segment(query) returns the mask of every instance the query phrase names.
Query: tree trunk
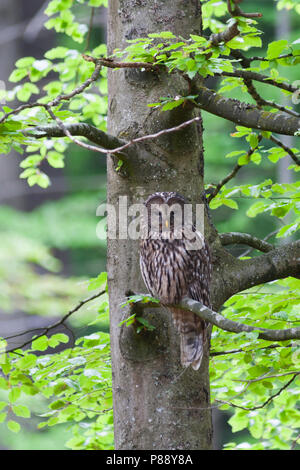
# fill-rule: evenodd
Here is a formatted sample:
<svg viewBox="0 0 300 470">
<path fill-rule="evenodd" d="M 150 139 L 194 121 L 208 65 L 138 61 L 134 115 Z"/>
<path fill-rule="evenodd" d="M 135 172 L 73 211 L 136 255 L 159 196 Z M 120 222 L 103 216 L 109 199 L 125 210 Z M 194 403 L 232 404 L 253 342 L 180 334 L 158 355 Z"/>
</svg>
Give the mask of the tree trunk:
<svg viewBox="0 0 300 470">
<path fill-rule="evenodd" d="M 183 372 L 180 361 L 178 336 L 171 322 L 170 314 L 163 310 L 148 311 L 142 314 L 156 327 L 154 331 L 147 331 L 137 334 L 134 327 L 119 326 L 120 321 L 130 314 L 119 305 L 124 301 L 127 291 L 145 292 L 146 290 L 140 275 L 138 241 L 127 239 L 108 240 L 108 275 L 110 304 L 115 433 L 115 449 L 211 449 L 212 432 L 207 350 L 200 371 L 188 369 Z M 149 194 L 158 191 L 176 191 L 184 195 L 193 203 L 201 203 L 203 187 L 203 160 L 202 127 L 198 122 L 180 131 L 162 136 L 139 147 L 135 165 L 121 167 L 120 171 L 115 170 L 116 162 L 108 157 L 108 202 L 118 210 L 120 196 L 127 196 L 127 204 L 142 202 Z M 109 71 L 109 101 L 108 130 L 111 134 L 128 139 L 174 126 L 195 116 L 194 111 L 187 106 L 163 113 L 146 105 L 162 97 L 189 94 L 188 82 L 180 76 L 158 72 L 145 72 L 133 69 Z M 110 55 L 115 48 L 126 48 L 126 40 L 145 36 L 150 33 L 166 30 L 188 38 L 190 34 L 199 34 L 201 30 L 201 9 L 198 0 L 186 2 L 179 0 L 159 0 L 155 2 L 128 0 L 111 0 L 109 4 L 108 21 L 108 51 Z M 124 205 L 121 209 L 124 216 Z"/>
</svg>

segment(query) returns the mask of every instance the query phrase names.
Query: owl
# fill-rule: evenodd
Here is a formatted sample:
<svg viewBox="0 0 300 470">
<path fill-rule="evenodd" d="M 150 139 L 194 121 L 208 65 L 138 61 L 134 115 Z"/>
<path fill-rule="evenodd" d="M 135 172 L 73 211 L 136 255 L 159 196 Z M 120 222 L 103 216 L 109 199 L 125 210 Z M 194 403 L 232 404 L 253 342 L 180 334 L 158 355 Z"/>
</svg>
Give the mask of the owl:
<svg viewBox="0 0 300 470">
<path fill-rule="evenodd" d="M 187 210 L 187 202 L 184 197 L 175 192 L 158 192 L 149 196 L 145 202 L 145 210 L 142 217 L 140 248 L 140 266 L 143 279 L 148 290 L 153 297 L 158 298 L 163 305 L 177 305 L 183 297 L 187 296 L 201 302 L 207 307 L 211 307 L 209 288 L 211 273 L 211 260 L 209 248 L 202 234 L 196 230 L 192 222 L 185 217 Z M 199 369 L 203 355 L 204 343 L 208 340 L 207 323 L 191 312 L 173 306 L 168 307 L 172 314 L 173 322 L 180 336 L 181 363 L 184 368 L 191 365 L 194 370 Z"/>
</svg>

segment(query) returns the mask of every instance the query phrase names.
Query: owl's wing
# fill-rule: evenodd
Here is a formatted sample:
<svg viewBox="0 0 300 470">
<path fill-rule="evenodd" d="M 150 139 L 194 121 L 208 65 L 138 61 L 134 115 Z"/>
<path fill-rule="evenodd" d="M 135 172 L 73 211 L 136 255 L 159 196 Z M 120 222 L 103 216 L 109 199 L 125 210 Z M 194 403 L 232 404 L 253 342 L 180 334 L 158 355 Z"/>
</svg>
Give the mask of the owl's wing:
<svg viewBox="0 0 300 470">
<path fill-rule="evenodd" d="M 199 232 L 195 232 L 197 236 L 201 237 L 202 243 L 202 248 L 195 250 L 190 250 L 189 252 L 190 256 L 189 269 L 190 276 L 188 280 L 188 284 L 187 295 L 193 299 L 203 303 L 206 306 L 210 308 L 211 307 L 210 292 L 211 270 L 212 272 L 211 256 L 210 251 L 208 245 L 201 234 Z"/>
<path fill-rule="evenodd" d="M 186 253 L 187 261 L 187 295 L 193 299 L 201 302 L 210 308 L 210 296 L 209 287 L 211 276 L 211 258 L 209 248 L 202 234 L 198 232 L 193 231 L 195 237 L 194 240 L 190 232 L 189 239 L 194 245 L 189 247 L 194 249 L 187 249 Z M 204 345 L 208 338 L 206 322 L 193 313 L 185 310 L 174 308 L 172 311 L 174 323 L 180 334 L 181 358 L 181 362 L 184 367 L 191 365 L 194 370 L 199 369 L 203 355 Z"/>
</svg>

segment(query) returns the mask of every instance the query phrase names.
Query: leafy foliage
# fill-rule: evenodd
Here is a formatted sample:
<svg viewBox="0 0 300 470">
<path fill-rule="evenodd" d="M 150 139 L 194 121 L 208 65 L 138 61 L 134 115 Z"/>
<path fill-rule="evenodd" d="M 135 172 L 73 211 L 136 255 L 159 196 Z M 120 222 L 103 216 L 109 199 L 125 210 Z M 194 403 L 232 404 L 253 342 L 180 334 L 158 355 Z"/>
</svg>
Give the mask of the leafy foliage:
<svg viewBox="0 0 300 470">
<path fill-rule="evenodd" d="M 267 341 L 257 340 L 257 333 L 244 333 L 229 335 L 219 329 L 212 334 L 212 357 L 210 374 L 211 378 L 212 394 L 222 409 L 227 410 L 233 405 L 234 412 L 229 421 L 234 432 L 248 428 L 252 437 L 252 443 L 242 444 L 237 448 L 268 449 L 290 449 L 298 434 L 299 429 L 299 413 L 297 409 L 299 382 L 299 347 L 294 341 L 288 341 L 271 344 Z M 226 302 L 222 314 L 228 318 L 261 327 L 279 329 L 298 325 L 299 291 L 300 281 L 293 278 L 283 280 L 256 287 L 247 291 L 239 293 Z M 235 443 L 229 443 L 226 448 L 235 448 Z M 284 387 L 294 378 L 289 387 Z"/>
<path fill-rule="evenodd" d="M 30 349 L 23 351 L 16 351 L 21 357 L 2 354 L 1 359 L 1 365 L 4 376 L 0 379 L 0 388 L 5 391 L 5 397 L 1 403 L 1 420 L 4 421 L 8 414 L 7 428 L 16 433 L 20 430 L 20 423 L 10 417 L 30 418 L 30 412 L 28 407 L 21 403 L 26 395 L 33 396 L 40 394 L 50 400 L 48 412 L 41 414 L 40 428 L 68 422 L 78 423 L 72 427 L 74 437 L 69 440 L 66 445 L 73 449 L 107 449 L 112 448 L 112 416 L 111 373 L 109 357 L 109 339 L 107 333 L 99 332 L 77 339 L 75 348 L 67 349 L 60 353 L 50 353 L 37 356 L 37 352 L 49 351 L 61 343 L 68 342 L 69 338 L 63 334 L 55 334 L 51 336 L 42 336 L 33 341 Z"/>
</svg>

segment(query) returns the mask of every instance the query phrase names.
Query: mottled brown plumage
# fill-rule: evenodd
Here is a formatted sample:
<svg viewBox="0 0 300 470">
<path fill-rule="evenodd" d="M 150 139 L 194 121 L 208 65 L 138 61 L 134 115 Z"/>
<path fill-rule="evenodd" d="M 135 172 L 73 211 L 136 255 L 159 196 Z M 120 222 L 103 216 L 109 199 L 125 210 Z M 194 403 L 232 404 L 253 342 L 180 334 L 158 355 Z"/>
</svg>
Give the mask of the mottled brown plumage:
<svg viewBox="0 0 300 470">
<path fill-rule="evenodd" d="M 209 249 L 202 234 L 196 231 L 193 225 L 188 223 L 184 219 L 184 209 L 186 202 L 182 195 L 172 192 L 158 192 L 149 196 L 145 203 L 147 211 L 142 224 L 142 235 L 140 247 L 140 262 L 141 272 L 148 291 L 165 305 L 177 304 L 184 296 L 188 296 L 210 307 L 210 301 L 209 286 L 211 274 L 211 263 Z M 196 371 L 200 366 L 203 354 L 203 346 L 207 338 L 207 330 L 206 323 L 193 313 L 171 306 L 173 321 L 180 335 L 181 355 L 181 362 L 184 367 L 191 365 Z M 170 207 L 179 209 L 170 212 Z M 191 242 L 196 249 L 191 249 Z"/>
</svg>

